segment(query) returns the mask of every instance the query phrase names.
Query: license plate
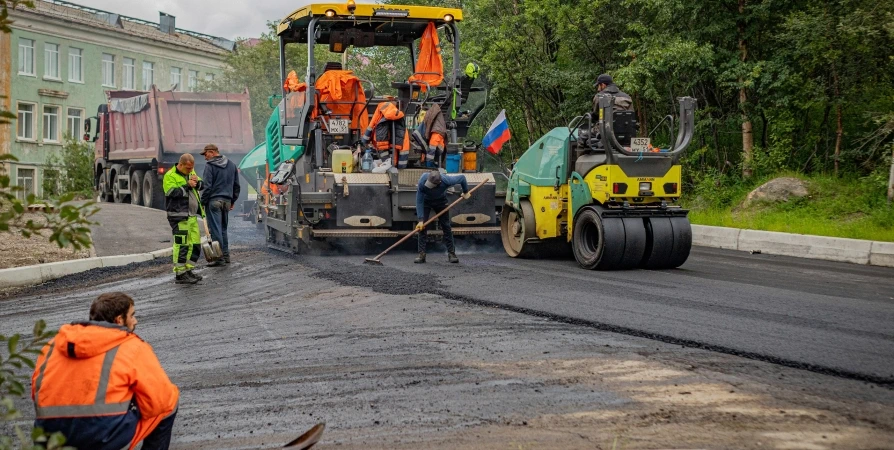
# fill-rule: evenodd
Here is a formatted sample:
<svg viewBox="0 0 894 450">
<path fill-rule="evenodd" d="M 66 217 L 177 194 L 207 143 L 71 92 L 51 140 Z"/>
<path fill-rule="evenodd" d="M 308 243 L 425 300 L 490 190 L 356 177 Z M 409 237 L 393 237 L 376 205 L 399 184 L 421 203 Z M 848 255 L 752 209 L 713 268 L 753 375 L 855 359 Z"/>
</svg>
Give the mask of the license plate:
<svg viewBox="0 0 894 450">
<path fill-rule="evenodd" d="M 650 142 L 650 138 L 635 137 L 631 139 L 631 151 L 638 152 L 646 152 L 650 151 L 649 148 Z"/>
<path fill-rule="evenodd" d="M 329 133 L 334 134 L 347 134 L 351 131 L 349 130 L 350 124 L 350 120 L 346 119 L 329 119 Z"/>
</svg>

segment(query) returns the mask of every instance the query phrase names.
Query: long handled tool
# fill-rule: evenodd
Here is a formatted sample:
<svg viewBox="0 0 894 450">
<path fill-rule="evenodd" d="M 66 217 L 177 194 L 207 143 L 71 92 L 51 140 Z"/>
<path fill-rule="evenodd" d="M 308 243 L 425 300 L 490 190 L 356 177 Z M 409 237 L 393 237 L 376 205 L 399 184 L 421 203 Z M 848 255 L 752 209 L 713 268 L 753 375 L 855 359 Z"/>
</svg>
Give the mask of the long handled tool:
<svg viewBox="0 0 894 450">
<path fill-rule="evenodd" d="M 375 265 L 382 265 L 380 258 L 409 239 L 419 231 L 415 228 L 413 231 L 402 238 L 397 242 L 375 257 L 373 258 L 367 258 L 364 263 Z M 447 212 L 463 200 L 462 196 L 456 200 L 440 212 L 435 215 L 423 224 L 423 229 L 431 223 Z M 471 194 L 486 183 L 481 183 L 467 192 Z"/>
<path fill-rule="evenodd" d="M 218 259 L 222 256 L 222 251 L 219 242 L 213 241 L 210 232 L 207 222 L 207 217 L 202 220 L 207 237 L 207 241 L 202 244 L 202 251 L 207 262 L 212 262 Z"/>
<path fill-rule="evenodd" d="M 284 448 L 288 447 L 289 448 L 294 447 L 299 450 L 307 450 L 314 446 L 321 438 L 325 427 L 325 423 L 319 423 L 294 440 L 284 445 Z"/>
</svg>

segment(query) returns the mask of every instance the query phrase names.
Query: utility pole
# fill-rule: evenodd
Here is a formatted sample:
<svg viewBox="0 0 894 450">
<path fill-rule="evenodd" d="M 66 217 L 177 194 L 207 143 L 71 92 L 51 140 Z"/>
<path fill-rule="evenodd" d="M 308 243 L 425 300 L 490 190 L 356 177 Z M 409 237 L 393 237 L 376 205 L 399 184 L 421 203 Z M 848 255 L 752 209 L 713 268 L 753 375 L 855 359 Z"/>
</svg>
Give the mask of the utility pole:
<svg viewBox="0 0 894 450">
<path fill-rule="evenodd" d="M 892 152 L 892 159 L 889 177 L 887 198 L 887 202 L 889 206 L 891 205 L 894 200 L 894 152 Z M 892 149 L 894 149 L 894 145 L 892 145 Z"/>
</svg>

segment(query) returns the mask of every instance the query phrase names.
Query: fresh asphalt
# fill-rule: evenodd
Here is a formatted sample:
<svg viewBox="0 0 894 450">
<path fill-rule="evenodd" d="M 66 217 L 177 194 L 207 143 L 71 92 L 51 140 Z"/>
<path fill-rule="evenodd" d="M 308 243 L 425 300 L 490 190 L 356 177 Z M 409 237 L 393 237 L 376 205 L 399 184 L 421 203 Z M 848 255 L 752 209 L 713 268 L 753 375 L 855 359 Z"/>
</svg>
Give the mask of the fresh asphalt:
<svg viewBox="0 0 894 450">
<path fill-rule="evenodd" d="M 680 269 L 659 271 L 642 270 L 602 272 L 581 270 L 573 259 L 512 259 L 500 251 L 460 253 L 461 264 L 448 264 L 442 250 L 429 254 L 427 265 L 412 264 L 412 252 L 391 254 L 381 259 L 394 278 L 397 272 L 411 272 L 419 284 L 432 286 L 427 291 L 452 298 L 505 308 L 605 330 L 738 355 L 837 376 L 894 386 L 894 269 L 695 247 L 688 261 Z M 313 257 L 307 259 L 319 268 L 331 266 L 333 259 L 343 263 L 337 271 L 343 282 L 351 284 L 367 268 L 345 268 L 364 261 L 358 256 Z M 358 284 L 388 292 L 387 275 L 382 282 L 362 282 Z"/>
</svg>

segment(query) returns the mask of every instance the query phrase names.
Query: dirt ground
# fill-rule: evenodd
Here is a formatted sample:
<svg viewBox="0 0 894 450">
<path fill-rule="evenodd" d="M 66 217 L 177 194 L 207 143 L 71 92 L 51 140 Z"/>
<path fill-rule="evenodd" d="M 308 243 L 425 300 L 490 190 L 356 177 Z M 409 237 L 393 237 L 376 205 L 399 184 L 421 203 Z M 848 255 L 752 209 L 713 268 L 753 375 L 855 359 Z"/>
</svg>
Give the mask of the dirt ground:
<svg viewBox="0 0 894 450">
<path fill-rule="evenodd" d="M 33 235 L 29 238 L 23 237 L 18 228 L 11 227 L 10 232 L 0 234 L 0 269 L 85 258 L 91 257 L 91 251 L 87 249 L 79 251 L 75 251 L 69 248 L 63 249 L 59 248 L 57 244 L 48 241 L 50 231 L 43 231 L 44 236 Z M 44 224 L 45 220 L 42 214 L 34 213 L 26 213 L 23 217 L 23 221 L 33 220 L 39 224 Z"/>
</svg>

